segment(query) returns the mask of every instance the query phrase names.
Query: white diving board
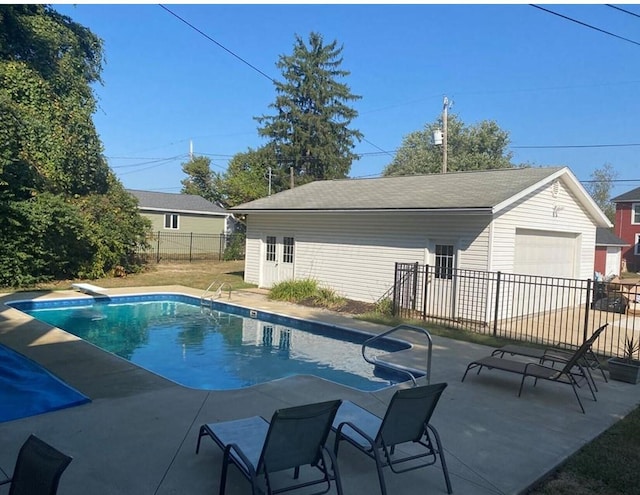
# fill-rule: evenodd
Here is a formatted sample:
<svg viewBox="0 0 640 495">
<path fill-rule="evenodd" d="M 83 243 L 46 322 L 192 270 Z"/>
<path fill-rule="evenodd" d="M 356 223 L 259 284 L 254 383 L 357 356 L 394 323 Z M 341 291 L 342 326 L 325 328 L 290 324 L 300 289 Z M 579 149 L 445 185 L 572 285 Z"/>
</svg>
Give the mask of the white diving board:
<svg viewBox="0 0 640 495">
<path fill-rule="evenodd" d="M 73 283 L 72 286 L 75 289 L 81 292 L 89 294 L 99 294 L 108 290 L 108 289 L 102 287 L 87 283 Z"/>
</svg>

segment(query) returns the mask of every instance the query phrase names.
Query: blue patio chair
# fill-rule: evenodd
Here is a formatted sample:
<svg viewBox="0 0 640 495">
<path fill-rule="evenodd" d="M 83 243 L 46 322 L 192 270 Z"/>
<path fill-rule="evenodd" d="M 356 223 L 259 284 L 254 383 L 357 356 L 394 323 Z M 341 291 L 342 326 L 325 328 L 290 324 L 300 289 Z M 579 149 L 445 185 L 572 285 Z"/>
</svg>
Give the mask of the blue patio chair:
<svg viewBox="0 0 640 495">
<path fill-rule="evenodd" d="M 442 383 L 430 385 L 418 386 L 397 391 L 392 398 L 383 419 L 351 402 L 343 401 L 334 421 L 335 440 L 334 452 L 337 457 L 341 440 L 346 441 L 375 461 L 381 492 L 386 495 L 387 489 L 382 468 L 389 467 L 393 473 L 402 473 L 435 464 L 439 458 L 448 493 L 453 493 L 439 434 L 430 423 L 431 418 L 439 399 L 447 384 Z M 396 447 L 403 444 L 411 444 L 420 448 L 418 453 L 396 455 Z"/>
<path fill-rule="evenodd" d="M 12 477 L 0 482 L 1 486 L 10 482 L 9 495 L 56 495 L 60 479 L 63 472 L 70 463 L 72 458 L 62 453 L 34 435 L 30 435 L 21 448 L 18 455 Z"/>
<path fill-rule="evenodd" d="M 337 465 L 332 451 L 326 448 L 325 444 L 335 416 L 341 401 L 336 400 L 276 410 L 270 422 L 259 416 L 242 419 L 201 425 L 196 448 L 196 455 L 199 451 L 201 439 L 205 436 L 210 436 L 223 451 L 223 462 L 219 494 L 225 494 L 228 466 L 233 463 L 251 483 L 253 495 L 261 493 L 263 479 L 267 494 L 274 494 L 319 484 L 325 485 L 325 489 L 317 493 L 325 493 L 330 490 L 333 481 L 339 495 L 343 494 Z M 282 488 L 274 489 L 272 485 L 272 474 L 289 469 L 294 469 L 293 480 L 299 480 L 300 467 L 308 465 L 320 471 L 321 476 L 305 481 L 290 484 Z"/>
</svg>

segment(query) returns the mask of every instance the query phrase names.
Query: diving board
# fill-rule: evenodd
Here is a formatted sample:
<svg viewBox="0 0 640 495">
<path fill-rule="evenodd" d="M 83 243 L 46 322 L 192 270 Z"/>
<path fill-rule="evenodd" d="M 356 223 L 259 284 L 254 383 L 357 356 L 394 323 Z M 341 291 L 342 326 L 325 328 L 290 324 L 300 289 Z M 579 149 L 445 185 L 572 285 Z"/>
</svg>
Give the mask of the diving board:
<svg viewBox="0 0 640 495">
<path fill-rule="evenodd" d="M 99 294 L 108 290 L 108 289 L 102 287 L 87 283 L 73 283 L 72 286 L 75 289 L 81 292 L 89 294 Z"/>
</svg>

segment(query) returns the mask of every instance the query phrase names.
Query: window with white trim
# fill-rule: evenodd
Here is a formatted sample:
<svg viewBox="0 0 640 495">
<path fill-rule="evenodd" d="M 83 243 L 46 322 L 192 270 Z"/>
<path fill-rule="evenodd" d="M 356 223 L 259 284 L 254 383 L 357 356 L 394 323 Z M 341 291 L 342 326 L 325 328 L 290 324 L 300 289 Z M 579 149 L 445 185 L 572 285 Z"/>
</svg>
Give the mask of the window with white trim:
<svg viewBox="0 0 640 495">
<path fill-rule="evenodd" d="M 640 233 L 637 233 L 635 236 L 635 243 L 634 250 L 634 254 L 640 256 Z"/>
<path fill-rule="evenodd" d="M 276 262 L 276 236 L 267 236 L 266 241 L 266 261 Z"/>
<path fill-rule="evenodd" d="M 633 205 L 632 203 L 631 214 L 631 223 L 634 224 L 640 224 L 640 203 L 634 203 Z"/>
<path fill-rule="evenodd" d="M 293 263 L 294 259 L 294 237 L 283 237 L 283 263 Z"/>
<path fill-rule="evenodd" d="M 177 214 L 165 214 L 164 217 L 164 228 L 167 229 L 174 229 L 174 230 L 179 228 L 179 215 Z"/>
<path fill-rule="evenodd" d="M 454 245 L 445 245 L 435 244 L 435 277 L 441 279 L 452 279 L 454 264 Z"/>
</svg>

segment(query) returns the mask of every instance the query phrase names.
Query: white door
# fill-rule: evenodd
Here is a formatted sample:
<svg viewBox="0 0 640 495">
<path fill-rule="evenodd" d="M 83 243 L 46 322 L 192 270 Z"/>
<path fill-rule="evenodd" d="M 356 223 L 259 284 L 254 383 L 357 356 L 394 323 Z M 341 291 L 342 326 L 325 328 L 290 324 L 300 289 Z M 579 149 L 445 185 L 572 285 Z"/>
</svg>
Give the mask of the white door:
<svg viewBox="0 0 640 495">
<path fill-rule="evenodd" d="M 438 241 L 432 244 L 432 249 L 429 263 L 432 267 L 426 289 L 428 292 L 426 299 L 426 312 L 428 315 L 445 318 L 454 316 L 455 312 L 455 279 L 457 263 L 456 248 L 455 243 L 448 241 Z"/>
<path fill-rule="evenodd" d="M 577 243 L 577 234 L 565 232 L 542 231 L 523 229 L 516 229 L 513 273 L 564 278 L 572 278 L 576 275 Z"/>
<path fill-rule="evenodd" d="M 620 276 L 621 254 L 621 249 L 618 247 L 612 247 L 607 247 L 606 257 L 605 276 L 613 275 Z"/>
<path fill-rule="evenodd" d="M 294 278 L 294 255 L 295 243 L 293 237 L 281 236 L 266 236 L 264 243 L 264 253 L 262 267 L 261 287 L 271 287 L 279 282 L 286 280 L 290 280 Z"/>
</svg>

